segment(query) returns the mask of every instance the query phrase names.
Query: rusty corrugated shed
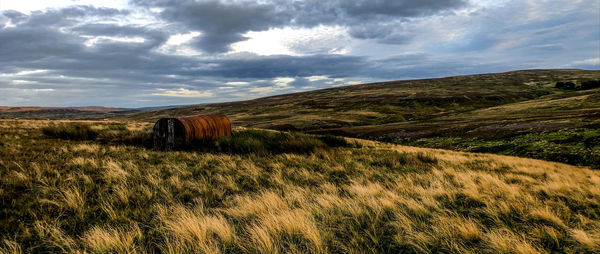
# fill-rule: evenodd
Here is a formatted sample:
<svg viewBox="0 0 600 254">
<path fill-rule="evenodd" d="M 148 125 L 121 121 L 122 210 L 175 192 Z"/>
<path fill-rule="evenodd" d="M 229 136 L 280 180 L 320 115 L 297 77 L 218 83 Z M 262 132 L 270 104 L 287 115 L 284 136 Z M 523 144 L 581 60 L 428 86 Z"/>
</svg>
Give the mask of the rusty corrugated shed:
<svg viewBox="0 0 600 254">
<path fill-rule="evenodd" d="M 230 121 L 226 116 L 218 114 L 204 114 L 202 115 L 196 115 L 173 118 L 163 118 L 158 120 L 154 127 L 154 139 L 155 149 L 165 151 L 181 145 L 185 145 L 193 143 L 195 141 L 209 139 L 231 135 L 231 125 Z"/>
<path fill-rule="evenodd" d="M 214 138 L 231 135 L 231 125 L 230 121 L 226 116 L 218 114 L 204 114 L 200 115 L 194 115 L 175 118 L 183 124 L 184 130 L 184 138 L 188 143 L 198 139 Z"/>
</svg>

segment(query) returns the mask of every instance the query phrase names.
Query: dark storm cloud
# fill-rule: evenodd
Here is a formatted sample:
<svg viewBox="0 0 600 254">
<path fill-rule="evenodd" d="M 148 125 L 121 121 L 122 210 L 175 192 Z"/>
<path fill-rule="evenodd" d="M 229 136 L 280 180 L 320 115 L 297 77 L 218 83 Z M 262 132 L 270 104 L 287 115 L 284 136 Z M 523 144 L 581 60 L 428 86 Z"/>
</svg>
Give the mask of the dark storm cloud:
<svg viewBox="0 0 600 254">
<path fill-rule="evenodd" d="M 199 30 L 204 33 L 194 42 L 202 50 L 210 53 L 227 52 L 232 43 L 245 40 L 244 33 L 250 31 L 260 31 L 287 26 L 313 27 L 319 25 L 338 25 L 350 28 L 350 36 L 361 39 L 374 39 L 380 43 L 400 44 L 407 41 L 411 38 L 402 27 L 403 20 L 407 18 L 429 15 L 457 8 L 466 4 L 464 0 L 386 0 L 350 0 L 328 1 L 313 0 L 301 1 L 277 0 L 260 4 L 252 2 L 238 2 L 226 3 L 218 1 L 133 1 L 142 6 L 162 7 L 161 17 L 171 22 L 176 22 L 184 25 L 191 30 Z"/>
<path fill-rule="evenodd" d="M 384 24 L 372 23 L 367 23 L 363 24 L 358 24 L 353 26 L 348 30 L 349 34 L 355 38 L 362 39 L 375 39 L 378 43 L 389 44 L 401 44 L 409 42 L 414 35 L 412 31 L 408 31 L 401 23 Z"/>
<path fill-rule="evenodd" d="M 150 34 L 159 34 L 164 35 L 164 32 L 156 30 L 148 29 L 142 26 L 124 25 L 107 24 L 99 23 L 94 23 L 90 24 L 86 24 L 75 26 L 69 30 L 83 35 L 94 35 L 117 36 L 142 36 Z"/>
<path fill-rule="evenodd" d="M 402 19 L 435 14 L 440 12 L 454 9 L 466 5 L 466 1 L 462 0 L 430 0 L 426 1 L 414 0 L 348 0 L 326 1 L 315 0 L 299 1 L 284 1 L 276 1 L 282 6 L 286 6 L 282 11 L 287 12 L 293 17 L 292 24 L 307 26 L 314 26 L 322 24 L 347 26 L 351 27 L 359 24 L 388 22 L 395 19 Z"/>
<path fill-rule="evenodd" d="M 314 83 L 309 81 L 308 79 L 301 77 L 296 77 L 293 81 L 288 84 L 296 88 L 300 88 L 308 86 L 315 85 Z"/>
<path fill-rule="evenodd" d="M 78 19 L 86 17 L 100 17 L 104 18 L 117 16 L 120 15 L 126 15 L 130 12 L 108 8 L 97 8 L 90 6 L 75 6 L 59 9 L 53 9 L 42 11 L 34 11 L 29 16 L 15 11 L 6 11 L 1 14 L 10 19 L 12 24 L 18 24 L 23 27 L 37 27 L 41 26 L 45 27 L 58 26 L 65 26 L 74 24 L 78 22 Z"/>
<path fill-rule="evenodd" d="M 420 0 L 416 1 L 404 0 L 354 0 L 342 0 L 338 2 L 341 7 L 347 14 L 357 16 L 367 16 L 378 15 L 408 17 L 425 15 L 429 15 L 448 8 L 457 7 L 466 3 L 462 0 Z"/>
<path fill-rule="evenodd" d="M 283 55 L 279 56 L 274 56 L 260 57 L 249 59 L 226 59 L 210 62 L 211 69 L 199 71 L 199 74 L 213 76 L 244 78 L 255 78 L 259 79 L 264 78 L 306 76 L 321 75 L 327 75 L 331 77 L 345 77 L 363 72 L 369 64 L 366 58 L 355 56 L 329 55 L 297 56 L 292 56 Z"/>
<path fill-rule="evenodd" d="M 166 32 L 135 25 L 121 26 L 110 24 L 87 24 L 82 22 L 81 17 L 101 17 L 104 22 L 127 12 L 111 9 L 80 6 L 42 12 L 32 12 L 29 16 L 11 11 L 0 13 L 4 16 L 16 21 L 13 26 L 0 29 L 0 51 L 3 63 L 9 63 L 24 68 L 53 69 L 66 69 L 64 70 L 83 68 L 106 69 L 126 63 L 146 58 L 149 50 L 162 44 L 169 37 Z M 143 42 L 134 43 L 117 41 L 108 39 L 99 39 L 97 43 L 89 47 L 83 44 L 89 39 L 83 36 L 134 37 L 143 38 Z"/>
<path fill-rule="evenodd" d="M 9 19 L 12 26 L 0 29 L 0 54 L 4 63 L 16 61 L 22 64 L 26 64 L 22 61 L 30 61 L 60 57 L 65 58 L 77 58 L 84 49 L 84 45 L 85 39 L 63 31 L 60 29 L 79 23 L 78 19 L 85 17 L 109 17 L 126 14 L 127 12 L 113 9 L 103 8 L 96 8 L 88 6 L 77 6 L 56 10 L 42 11 L 37 11 L 27 15 L 13 11 L 5 11 L 0 14 Z"/>
<path fill-rule="evenodd" d="M 130 50 L 121 45 L 125 49 L 116 51 L 113 47 L 109 50 L 102 50 L 97 54 L 86 53 L 86 57 L 75 62 L 58 60 L 51 63 L 42 63 L 28 66 L 43 69 L 51 68 L 74 76 L 90 78 L 104 78 L 109 76 L 113 79 L 129 80 L 132 86 L 145 82 L 153 82 L 157 84 L 173 82 L 188 83 L 199 77 L 210 77 L 214 79 L 270 79 L 280 77 L 302 77 L 320 75 L 326 75 L 333 78 L 358 75 L 372 71 L 366 57 L 327 55 L 303 56 L 280 56 L 258 57 L 252 59 L 236 58 L 228 59 L 200 60 L 186 57 L 166 56 L 147 54 L 143 57 L 136 57 L 137 53 L 126 53 Z M 169 75 L 177 75 L 176 79 L 165 77 Z M 110 50 L 118 53 L 108 54 Z M 376 76 L 378 73 L 370 73 Z"/>
<path fill-rule="evenodd" d="M 51 28 L 41 27 L 36 28 L 30 27 L 21 27 L 17 27 L 5 28 L 0 30 L 0 53 L 3 63 L 15 62 L 15 64 L 26 64 L 30 61 L 38 60 L 49 57 L 68 57 L 81 50 L 82 50 L 84 40 L 61 32 Z"/>
<path fill-rule="evenodd" d="M 196 42 L 199 48 L 208 52 L 224 52 L 228 50 L 230 44 L 245 39 L 241 34 L 251 30 L 265 30 L 271 27 L 277 26 L 290 18 L 277 11 L 274 6 L 249 3 L 236 5 L 236 4 L 227 5 L 217 1 L 197 2 L 187 1 L 179 5 L 166 8 L 160 15 L 167 20 L 183 23 L 190 29 L 195 30 L 201 30 L 203 34 Z"/>
<path fill-rule="evenodd" d="M 84 24 L 72 28 L 69 30 L 79 35 L 92 36 L 127 37 L 125 38 L 137 37 L 145 39 L 143 45 L 138 43 L 137 48 L 148 50 L 148 49 L 157 47 L 164 43 L 168 39 L 169 35 L 166 31 L 151 28 L 142 26 L 128 25 L 100 24 Z M 106 42 L 100 45 L 108 45 Z"/>
<path fill-rule="evenodd" d="M 20 12 L 11 10 L 8 10 L 1 13 L 3 14 L 0 17 L 2 19 L 6 19 L 6 21 L 9 21 L 14 24 L 17 23 L 18 23 L 26 19 L 27 19 L 28 16 Z"/>
</svg>

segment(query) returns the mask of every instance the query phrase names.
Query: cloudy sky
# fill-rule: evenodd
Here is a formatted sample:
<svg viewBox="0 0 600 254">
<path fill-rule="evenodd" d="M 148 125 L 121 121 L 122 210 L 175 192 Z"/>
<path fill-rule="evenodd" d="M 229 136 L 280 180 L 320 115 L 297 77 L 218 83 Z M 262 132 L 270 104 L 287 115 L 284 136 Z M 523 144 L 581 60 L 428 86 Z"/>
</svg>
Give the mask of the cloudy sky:
<svg viewBox="0 0 600 254">
<path fill-rule="evenodd" d="M 77 106 L 92 105 L 130 107 L 191 104 L 243 100 L 277 94 L 377 81 L 436 77 L 538 68 L 569 68 L 600 69 L 600 0 L 307 0 L 264 0 L 256 1 L 234 0 L 215 1 L 141 0 L 78 0 L 0 0 L 0 106 Z"/>
</svg>

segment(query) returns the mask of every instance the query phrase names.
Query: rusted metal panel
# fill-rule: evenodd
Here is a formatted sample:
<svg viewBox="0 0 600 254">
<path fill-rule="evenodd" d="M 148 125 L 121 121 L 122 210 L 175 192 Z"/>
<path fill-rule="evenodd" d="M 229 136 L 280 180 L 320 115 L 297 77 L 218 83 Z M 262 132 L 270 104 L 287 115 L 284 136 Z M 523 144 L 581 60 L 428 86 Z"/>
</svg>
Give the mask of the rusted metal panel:
<svg viewBox="0 0 600 254">
<path fill-rule="evenodd" d="M 231 135 L 231 125 L 230 121 L 226 116 L 218 114 L 205 114 L 203 115 L 196 115 L 173 118 L 164 118 L 157 121 L 154 127 L 154 138 L 155 148 L 158 150 L 170 150 L 174 147 L 180 144 L 190 144 L 195 141 L 200 140 L 209 139 Z"/>
</svg>

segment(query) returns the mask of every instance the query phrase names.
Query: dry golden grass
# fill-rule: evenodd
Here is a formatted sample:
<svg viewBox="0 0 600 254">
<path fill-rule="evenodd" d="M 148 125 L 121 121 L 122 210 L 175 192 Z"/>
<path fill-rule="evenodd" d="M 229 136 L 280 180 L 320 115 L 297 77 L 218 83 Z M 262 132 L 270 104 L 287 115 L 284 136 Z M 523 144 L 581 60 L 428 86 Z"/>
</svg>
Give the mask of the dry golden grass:
<svg viewBox="0 0 600 254">
<path fill-rule="evenodd" d="M 106 181 L 113 181 L 126 180 L 126 178 L 128 174 L 128 172 L 124 170 L 120 164 L 109 159 L 104 161 L 104 168 L 105 172 L 104 177 Z"/>
<path fill-rule="evenodd" d="M 37 220 L 32 223 L 32 231 L 36 233 L 44 242 L 44 244 L 47 244 L 53 247 L 62 252 L 72 252 L 76 250 L 76 243 L 75 239 L 71 236 L 67 235 L 61 227 L 51 222 L 50 223 L 45 221 Z"/>
<path fill-rule="evenodd" d="M 596 230 L 595 235 L 592 236 L 587 233 L 583 230 L 577 229 L 573 229 L 571 232 L 572 236 L 584 249 L 592 251 L 594 250 L 598 251 L 600 248 L 600 237 L 599 239 L 600 234 L 599 230 Z"/>
<path fill-rule="evenodd" d="M 60 140 L 44 138 L 39 131 L 46 121 L 0 121 L 0 198 L 5 204 L 0 217 L 0 253 L 36 252 L 191 253 L 372 253 L 376 252 L 471 253 L 543 253 L 547 252 L 592 253 L 600 251 L 600 172 L 586 168 L 537 160 L 487 154 L 476 154 L 392 145 L 362 140 L 362 148 L 343 148 L 320 149 L 310 153 L 257 154 L 232 155 L 178 151 L 166 153 L 156 152 L 139 147 L 106 145 L 85 141 Z"/>
<path fill-rule="evenodd" d="M 536 254 L 541 252 L 525 240 L 523 236 L 516 234 L 506 229 L 501 229 L 490 232 L 486 236 L 487 240 L 491 248 L 494 252 L 503 253 Z"/>
<path fill-rule="evenodd" d="M 133 253 L 137 251 L 133 241 L 142 237 L 141 232 L 138 226 L 135 225 L 128 228 L 102 228 L 95 226 L 83 234 L 82 239 L 91 250 L 98 253 L 105 253 L 109 252 L 118 253 Z"/>
<path fill-rule="evenodd" d="M 287 210 L 278 213 L 269 213 L 262 215 L 258 222 L 249 227 L 251 252 L 256 251 L 263 253 L 275 252 L 278 249 L 287 249 L 292 252 L 296 252 L 302 250 L 308 250 L 314 253 L 319 253 L 323 251 L 322 241 L 319 230 L 317 228 L 312 215 L 301 209 Z M 287 246 L 280 246 L 280 242 L 286 242 L 286 238 L 296 238 L 299 243 L 294 243 Z"/>
<path fill-rule="evenodd" d="M 12 254 L 18 254 L 22 253 L 22 250 L 20 244 L 15 241 L 4 239 L 0 246 L 0 251 L 1 253 Z"/>
<path fill-rule="evenodd" d="M 209 215 L 203 214 L 203 208 L 196 208 L 194 212 L 183 207 L 158 207 L 159 215 L 168 233 L 170 239 L 171 245 L 168 249 L 178 249 L 185 252 L 200 251 L 203 253 L 220 253 L 223 248 L 233 243 L 235 235 L 233 227 L 220 215 Z"/>
</svg>

